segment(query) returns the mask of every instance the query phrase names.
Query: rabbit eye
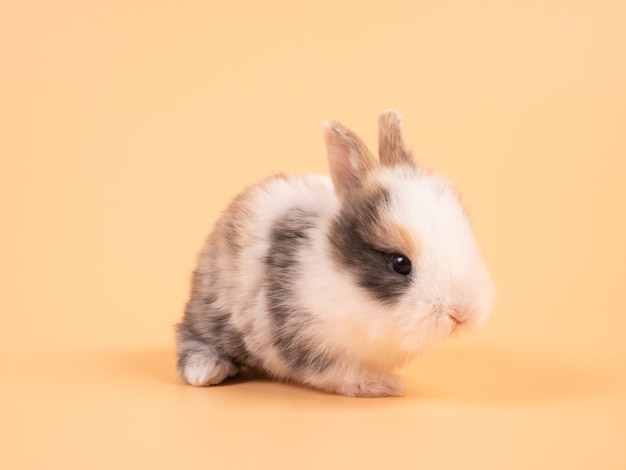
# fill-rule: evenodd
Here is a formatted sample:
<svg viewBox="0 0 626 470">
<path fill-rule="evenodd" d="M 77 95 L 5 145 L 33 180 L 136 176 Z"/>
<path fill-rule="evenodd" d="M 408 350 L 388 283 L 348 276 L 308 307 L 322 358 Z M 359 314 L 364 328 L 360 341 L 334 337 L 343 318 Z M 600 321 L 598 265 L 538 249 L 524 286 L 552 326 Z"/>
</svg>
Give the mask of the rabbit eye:
<svg viewBox="0 0 626 470">
<path fill-rule="evenodd" d="M 393 254 L 395 255 L 391 255 L 390 264 L 393 271 L 402 275 L 406 276 L 411 273 L 412 266 L 411 262 L 409 258 L 403 255 L 397 254 Z"/>
</svg>

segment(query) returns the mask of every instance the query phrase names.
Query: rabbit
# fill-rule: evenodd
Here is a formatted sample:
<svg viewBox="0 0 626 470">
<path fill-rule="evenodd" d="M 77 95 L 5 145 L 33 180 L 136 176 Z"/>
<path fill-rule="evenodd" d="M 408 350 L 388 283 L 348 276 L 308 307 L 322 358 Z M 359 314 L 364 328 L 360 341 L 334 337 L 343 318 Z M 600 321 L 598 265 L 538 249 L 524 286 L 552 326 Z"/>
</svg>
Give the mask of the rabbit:
<svg viewBox="0 0 626 470">
<path fill-rule="evenodd" d="M 278 175 L 250 187 L 237 196 L 218 219 L 199 256 L 182 322 L 177 325 L 177 370 L 183 381 L 196 386 L 217 385 L 243 368 L 260 370 L 272 377 L 330 393 L 359 397 L 402 396 L 405 392 L 403 381 L 393 371 L 456 330 L 477 328 L 487 319 L 494 299 L 493 285 L 461 201 L 449 181 L 418 166 L 403 133 L 401 115 L 389 109 L 378 116 L 378 161 L 356 134 L 336 121 L 325 122 L 325 141 L 330 175 Z"/>
</svg>

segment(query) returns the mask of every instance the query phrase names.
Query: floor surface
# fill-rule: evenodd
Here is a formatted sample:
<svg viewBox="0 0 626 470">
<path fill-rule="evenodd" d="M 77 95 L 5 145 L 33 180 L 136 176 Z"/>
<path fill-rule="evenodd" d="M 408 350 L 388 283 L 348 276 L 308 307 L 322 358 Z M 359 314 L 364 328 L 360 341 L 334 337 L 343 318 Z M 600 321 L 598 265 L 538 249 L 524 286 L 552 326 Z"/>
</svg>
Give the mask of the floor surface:
<svg viewBox="0 0 626 470">
<path fill-rule="evenodd" d="M 180 1 L 47 2 L 26 0 L 0 3 L 0 412 L 0 469 L 341 468 L 626 469 L 626 313 L 624 289 L 626 274 L 626 3 L 615 0 L 517 2 L 413 1 L 222 2 Z M 463 196 L 496 285 L 497 299 L 491 318 L 478 334 L 450 340 L 400 372 L 407 382 L 407 397 L 388 399 L 355 399 L 323 394 L 248 374 L 218 387 L 195 388 L 181 384 L 174 371 L 173 325 L 180 319 L 196 254 L 218 213 L 241 188 L 275 172 L 326 172 L 321 123 L 325 119 L 342 120 L 374 147 L 376 114 L 390 107 L 398 108 L 420 163 L 450 176 Z"/>
</svg>

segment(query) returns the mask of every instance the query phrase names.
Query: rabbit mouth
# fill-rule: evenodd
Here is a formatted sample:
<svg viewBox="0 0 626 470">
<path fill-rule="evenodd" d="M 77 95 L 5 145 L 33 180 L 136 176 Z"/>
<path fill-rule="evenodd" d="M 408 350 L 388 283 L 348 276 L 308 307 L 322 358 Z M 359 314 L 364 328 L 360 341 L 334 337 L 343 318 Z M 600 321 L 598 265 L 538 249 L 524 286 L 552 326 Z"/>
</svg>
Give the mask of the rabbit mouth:
<svg viewBox="0 0 626 470">
<path fill-rule="evenodd" d="M 451 331 L 450 329 L 451 334 L 453 332 L 463 324 L 463 321 L 452 314 L 448 314 L 447 316 L 450 321 L 449 323 L 451 326 Z"/>
</svg>

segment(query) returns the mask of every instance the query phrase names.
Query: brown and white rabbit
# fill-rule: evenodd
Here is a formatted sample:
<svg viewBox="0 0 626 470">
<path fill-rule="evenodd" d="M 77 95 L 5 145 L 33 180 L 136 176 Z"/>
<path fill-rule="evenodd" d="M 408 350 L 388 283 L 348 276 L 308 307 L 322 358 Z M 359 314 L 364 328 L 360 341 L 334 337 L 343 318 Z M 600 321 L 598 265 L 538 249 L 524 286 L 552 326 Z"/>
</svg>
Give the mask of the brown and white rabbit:
<svg viewBox="0 0 626 470">
<path fill-rule="evenodd" d="M 350 396 L 395 396 L 404 394 L 403 380 L 390 372 L 461 326 L 479 326 L 487 317 L 494 299 L 492 282 L 472 232 L 471 225 L 455 191 L 447 180 L 417 166 L 403 135 L 401 117 L 393 109 L 380 114 L 378 121 L 379 161 L 375 159 L 359 137 L 338 122 L 325 122 L 325 138 L 331 178 L 320 176 L 277 176 L 250 187 L 234 199 L 218 220 L 199 257 L 183 320 L 177 327 L 177 369 L 183 380 L 195 386 L 218 384 L 244 366 L 262 370 L 276 378 L 300 383 L 317 389 Z"/>
</svg>

